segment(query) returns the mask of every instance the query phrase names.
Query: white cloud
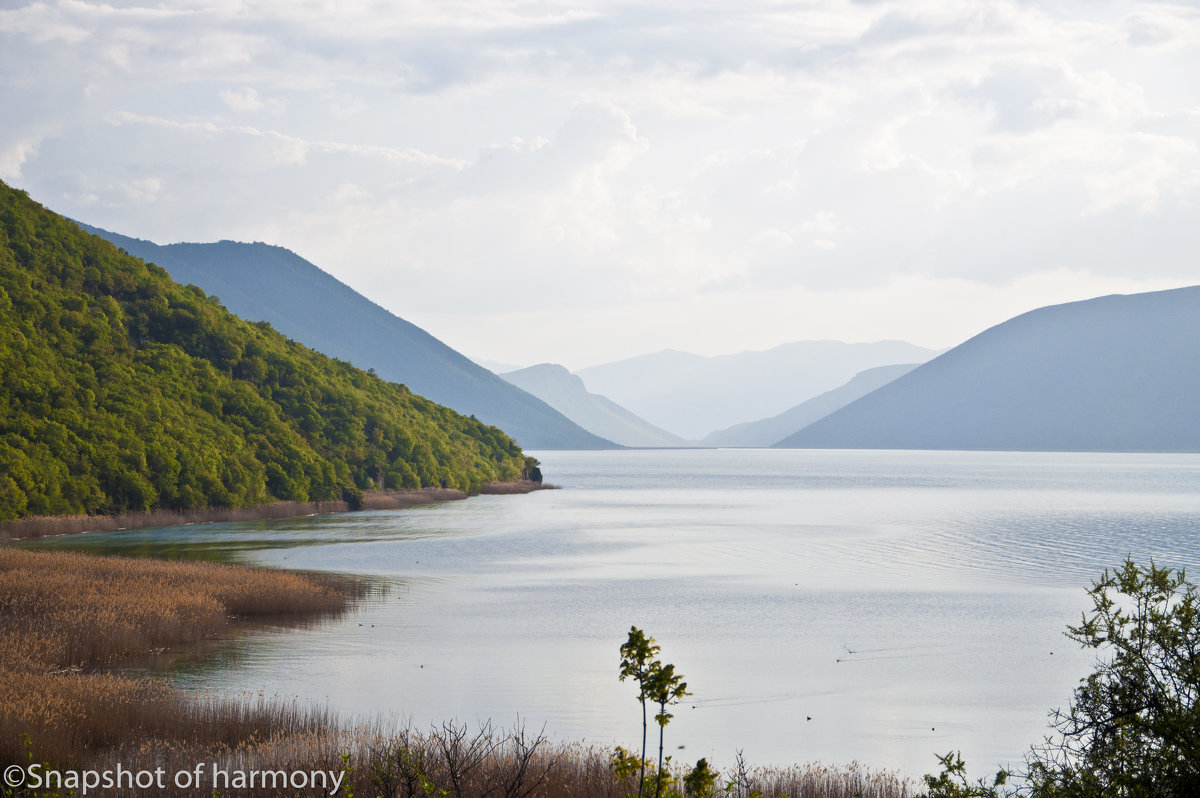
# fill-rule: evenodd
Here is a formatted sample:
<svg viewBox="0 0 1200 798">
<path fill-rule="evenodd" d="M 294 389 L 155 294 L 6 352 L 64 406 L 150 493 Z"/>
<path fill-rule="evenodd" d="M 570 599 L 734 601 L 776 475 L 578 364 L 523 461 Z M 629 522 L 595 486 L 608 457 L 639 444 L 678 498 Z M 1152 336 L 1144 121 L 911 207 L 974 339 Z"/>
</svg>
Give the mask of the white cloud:
<svg viewBox="0 0 1200 798">
<path fill-rule="evenodd" d="M 525 313 L 560 346 L 600 346 L 629 329 L 628 346 L 714 349 L 719 334 L 747 339 L 719 350 L 766 346 L 800 336 L 848 336 L 856 327 L 946 345 L 931 327 L 963 331 L 954 311 L 936 312 L 920 291 L 960 304 L 971 323 L 1063 297 L 1068 282 L 1081 291 L 1196 280 L 1194 253 L 1200 245 L 1200 81 L 1200 11 L 1171 3 L 1004 0 L 882 0 L 874 3 L 562 2 L 359 2 L 186 0 L 161 8 L 55 0 L 0 12 L 0 103 L 20 120 L 0 135 L 0 173 L 57 210 L 112 229 L 158 240 L 240 238 L 288 245 L 401 314 L 437 323 L 433 332 L 483 356 L 529 363 L 544 357 L 500 347 L 531 347 L 537 338 L 498 332 Z M 707 327 L 686 309 L 707 309 Z"/>
<path fill-rule="evenodd" d="M 0 179 L 8 181 L 19 181 L 22 176 L 22 167 L 26 161 L 36 154 L 38 146 L 37 140 L 16 140 L 0 147 Z"/>
<path fill-rule="evenodd" d="M 25 7 L 5 10 L 0 10 L 0 32 L 27 37 L 38 45 L 76 45 L 90 38 L 91 34 L 87 26 L 69 20 L 66 16 L 49 4 L 45 3 L 34 3 Z"/>
<path fill-rule="evenodd" d="M 234 111 L 254 111 L 259 110 L 263 107 L 263 103 L 256 90 L 249 87 L 238 90 L 223 89 L 219 93 L 220 99 Z"/>
</svg>

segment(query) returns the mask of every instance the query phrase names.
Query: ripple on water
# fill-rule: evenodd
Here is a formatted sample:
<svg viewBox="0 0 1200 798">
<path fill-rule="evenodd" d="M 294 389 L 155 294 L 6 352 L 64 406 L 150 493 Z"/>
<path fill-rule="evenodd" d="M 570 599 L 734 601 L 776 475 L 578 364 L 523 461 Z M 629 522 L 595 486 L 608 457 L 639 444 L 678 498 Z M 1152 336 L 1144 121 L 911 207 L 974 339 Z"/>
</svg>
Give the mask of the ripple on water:
<svg viewBox="0 0 1200 798">
<path fill-rule="evenodd" d="M 485 496 L 439 506 L 237 525 L 221 524 L 81 536 L 31 544 L 140 554 L 233 559 L 271 565 L 372 575 L 390 582 L 390 592 L 348 618 L 317 628 L 239 637 L 222 655 L 178 674 L 182 683 L 303 696 L 356 714 L 410 717 L 419 725 L 452 717 L 510 722 L 517 714 L 556 737 L 631 744 L 640 728 L 630 687 L 616 680 L 616 651 L 631 623 L 654 633 L 696 694 L 667 732 L 686 752 L 727 764 L 739 748 L 754 762 L 861 761 L 918 775 L 934 768 L 933 752 L 957 749 L 985 770 L 1016 759 L 1043 734 L 1047 709 L 1063 704 L 1092 659 L 1066 642 L 1062 631 L 1087 605 L 1084 587 L 1127 555 L 1176 567 L 1200 563 L 1200 457 L 1189 455 L 1080 455 L 937 452 L 702 451 L 538 452 L 545 474 L 564 489 L 514 497 Z"/>
</svg>

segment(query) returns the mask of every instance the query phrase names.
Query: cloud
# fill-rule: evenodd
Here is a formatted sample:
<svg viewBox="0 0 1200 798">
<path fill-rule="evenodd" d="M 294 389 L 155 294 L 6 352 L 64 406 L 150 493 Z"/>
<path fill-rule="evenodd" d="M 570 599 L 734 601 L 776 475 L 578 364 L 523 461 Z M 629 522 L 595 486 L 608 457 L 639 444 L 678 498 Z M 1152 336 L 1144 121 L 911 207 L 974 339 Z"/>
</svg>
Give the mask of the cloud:
<svg viewBox="0 0 1200 798">
<path fill-rule="evenodd" d="M 105 181 L 90 177 L 81 179 L 77 190 L 72 195 L 73 199 L 81 205 L 89 208 L 99 206 L 126 210 L 131 207 L 149 205 L 171 199 L 165 192 L 164 180 L 157 177 L 151 177 L 126 181 Z"/>
<path fill-rule="evenodd" d="M 35 140 L 14 140 L 0 146 L 0 179 L 8 181 L 19 181 L 22 176 L 22 167 L 27 160 L 36 155 L 39 141 Z"/>
<path fill-rule="evenodd" d="M 35 3 L 23 8 L 0 10 L 0 32 L 25 37 L 37 44 L 76 45 L 89 39 L 91 35 L 89 30 L 86 26 L 73 21 L 59 10 L 45 3 Z"/>
<path fill-rule="evenodd" d="M 830 314 L 813 310 L 835 301 L 867 327 L 882 285 L 967 285 L 953 296 L 1061 296 L 1047 274 L 1077 274 L 1080 286 L 1189 279 L 1200 237 L 1193 219 L 1200 200 L 1200 88 L 1187 77 L 1200 72 L 1200 12 L 1170 3 L 893 0 L 791 4 L 768 2 L 415 2 L 411 3 L 182 0 L 165 8 L 50 0 L 0 12 L 0 105 L 17 111 L 0 136 L 0 172 L 55 209 L 119 231 L 161 241 L 230 238 L 268 240 L 291 247 L 396 311 L 480 332 L 520 312 L 577 326 L 589 318 L 600 340 L 631 305 L 695 331 L 683 310 L 691 304 L 740 319 L 735 333 L 785 340 L 801 333 L 778 308 L 785 297 L 831 326 Z M 647 344 L 671 325 L 627 322 Z M 501 359 L 536 359 L 478 347 L 471 351 Z M 894 313 L 892 337 L 905 337 L 903 317 Z M 888 295 L 912 302 L 915 290 Z"/>
<path fill-rule="evenodd" d="M 274 113 L 279 113 L 286 109 L 286 103 L 278 100 L 263 100 L 255 89 L 251 87 L 244 87 L 240 90 L 222 89 L 218 94 L 221 100 L 231 109 L 238 112 L 253 112 L 265 109 Z"/>
</svg>

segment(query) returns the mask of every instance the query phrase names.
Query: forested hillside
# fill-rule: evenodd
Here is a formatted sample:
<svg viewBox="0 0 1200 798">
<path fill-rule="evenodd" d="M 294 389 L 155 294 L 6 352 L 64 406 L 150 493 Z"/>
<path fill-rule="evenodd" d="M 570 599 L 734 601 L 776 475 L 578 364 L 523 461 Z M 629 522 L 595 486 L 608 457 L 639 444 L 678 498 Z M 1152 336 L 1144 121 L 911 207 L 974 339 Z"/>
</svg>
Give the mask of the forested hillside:
<svg viewBox="0 0 1200 798">
<path fill-rule="evenodd" d="M 389 312 L 290 250 L 261 243 L 234 242 L 157 244 L 92 227 L 80 225 L 130 253 L 164 268 L 176 282 L 196 285 L 220 298 L 227 308 L 244 319 L 268 322 L 283 334 L 325 354 L 377 371 L 384 379 L 403 383 L 422 396 L 499 427 L 528 449 L 582 449 L 613 448 L 614 444 L 586 431 L 542 401 L 479 366 L 426 331 Z"/>
<path fill-rule="evenodd" d="M 314 501 L 349 497 L 368 487 L 448 486 L 470 491 L 489 480 L 518 478 L 534 464 L 502 431 L 465 417 L 339 361 L 325 357 L 283 337 L 266 324 L 242 321 L 196 287 L 176 285 L 164 271 L 130 256 L 0 182 L 0 521 L 32 515 L 247 506 L 278 500 Z"/>
</svg>

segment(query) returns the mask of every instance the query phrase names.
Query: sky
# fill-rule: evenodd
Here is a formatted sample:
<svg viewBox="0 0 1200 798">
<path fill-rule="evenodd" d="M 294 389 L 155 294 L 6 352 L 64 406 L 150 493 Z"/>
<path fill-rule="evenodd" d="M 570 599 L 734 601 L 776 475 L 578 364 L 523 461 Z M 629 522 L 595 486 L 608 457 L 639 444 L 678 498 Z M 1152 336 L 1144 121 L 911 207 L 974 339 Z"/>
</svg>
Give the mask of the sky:
<svg viewBox="0 0 1200 798">
<path fill-rule="evenodd" d="M 519 366 L 555 361 L 574 369 L 668 348 L 714 356 L 809 339 L 900 340 L 946 348 L 1014 315 L 1053 303 L 1200 283 L 1200 11 L 1195 3 L 1046 0 L 923 0 L 539 2 L 484 0 L 182 0 L 162 3 L 0 0 L 0 177 L 54 211 L 120 233 L 154 241 L 262 241 L 286 247 L 467 355 Z"/>
</svg>

